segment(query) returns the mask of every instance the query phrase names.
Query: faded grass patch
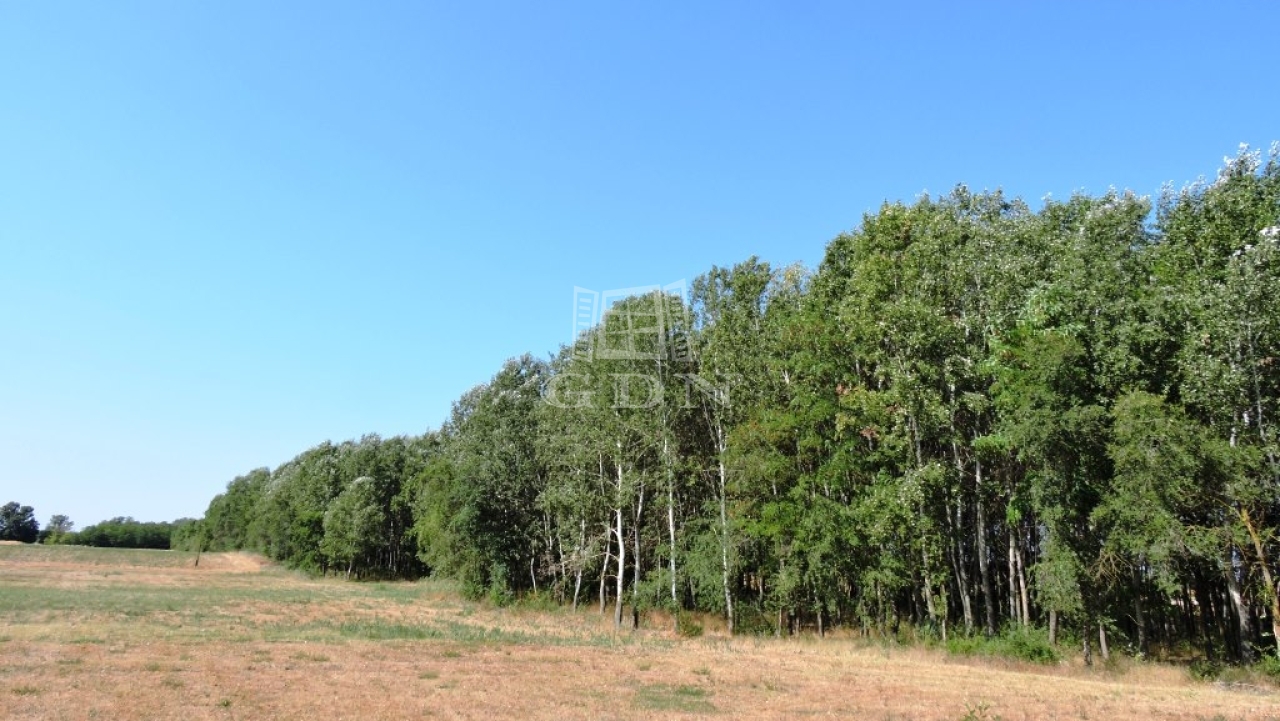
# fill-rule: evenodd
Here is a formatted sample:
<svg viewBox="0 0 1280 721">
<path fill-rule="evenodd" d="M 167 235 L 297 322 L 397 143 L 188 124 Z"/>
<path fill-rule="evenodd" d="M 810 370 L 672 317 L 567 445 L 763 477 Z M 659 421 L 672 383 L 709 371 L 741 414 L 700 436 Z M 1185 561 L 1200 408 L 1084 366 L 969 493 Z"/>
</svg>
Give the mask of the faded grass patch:
<svg viewBox="0 0 1280 721">
<path fill-rule="evenodd" d="M 689 713 L 706 713 L 716 711 L 715 707 L 707 700 L 708 692 L 704 688 L 688 685 L 653 684 L 641 686 L 636 690 L 633 703 L 638 709 L 658 711 L 675 711 Z"/>
</svg>

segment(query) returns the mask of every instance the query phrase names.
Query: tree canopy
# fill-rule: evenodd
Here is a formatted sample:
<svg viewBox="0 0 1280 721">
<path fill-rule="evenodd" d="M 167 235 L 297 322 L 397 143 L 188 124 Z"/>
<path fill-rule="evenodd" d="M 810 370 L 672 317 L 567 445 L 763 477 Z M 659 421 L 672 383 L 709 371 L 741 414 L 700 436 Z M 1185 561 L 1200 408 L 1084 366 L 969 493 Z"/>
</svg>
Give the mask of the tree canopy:
<svg viewBox="0 0 1280 721">
<path fill-rule="evenodd" d="M 37 540 L 40 532 L 39 525 L 35 518 L 34 511 L 31 506 L 25 506 L 15 502 L 10 502 L 0 507 L 0 540 L 15 541 L 26 543 L 32 543 Z"/>
<path fill-rule="evenodd" d="M 274 470 L 260 469 L 234 480 L 212 501 L 199 529 L 207 548 L 253 548 L 298 568 L 361 577 L 411 577 L 431 573 L 458 578 L 470 594 L 502 599 L 538 592 L 575 606 L 592 594 L 620 626 L 655 608 L 720 612 L 735 632 L 790 633 L 841 626 L 866 634 L 996 634 L 1003 628 L 1042 628 L 1107 653 L 1108 638 L 1138 652 L 1189 645 L 1208 655 L 1247 660 L 1276 645 L 1280 622 L 1280 438 L 1280 157 L 1244 150 L 1208 181 L 1150 199 L 1116 191 L 1045 201 L 1039 211 L 1005 194 L 958 187 L 946 195 L 884 205 L 830 243 L 819 268 L 777 267 L 757 258 L 700 275 L 687 297 L 659 292 L 622 300 L 582 337 L 546 360 L 522 355 L 456 401 L 448 423 L 420 436 L 320 444 Z"/>
</svg>

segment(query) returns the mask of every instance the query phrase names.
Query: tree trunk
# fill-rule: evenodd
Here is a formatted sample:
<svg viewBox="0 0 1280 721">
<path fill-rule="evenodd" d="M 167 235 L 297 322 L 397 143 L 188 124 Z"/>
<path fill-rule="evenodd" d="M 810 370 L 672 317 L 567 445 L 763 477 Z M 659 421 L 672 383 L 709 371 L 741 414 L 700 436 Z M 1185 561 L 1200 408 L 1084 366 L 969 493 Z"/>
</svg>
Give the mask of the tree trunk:
<svg viewBox="0 0 1280 721">
<path fill-rule="evenodd" d="M 612 556 L 612 530 L 606 521 L 604 538 L 605 544 L 605 551 L 600 574 L 599 593 L 599 611 L 602 616 L 606 613 L 606 585 L 608 573 L 608 569 Z"/>
<path fill-rule="evenodd" d="M 639 596 L 642 571 L 641 556 L 641 532 L 645 492 L 643 482 L 638 491 L 636 510 L 633 528 L 633 558 L 632 563 L 633 571 L 632 604 L 632 630 L 639 629 Z"/>
<path fill-rule="evenodd" d="M 1273 633 L 1273 641 L 1276 645 L 1276 653 L 1280 658 L 1280 587 L 1274 580 L 1260 535 L 1247 509 L 1241 509 L 1240 514 L 1252 541 L 1265 584 L 1265 596 L 1269 602 L 1269 608 Z"/>
<path fill-rule="evenodd" d="M 606 613 L 606 584 L 609 564 L 611 559 L 612 535 L 610 520 L 606 517 L 604 524 L 604 557 L 602 562 L 599 589 L 599 611 L 602 616 Z M 605 466 L 602 452 L 598 456 L 598 476 L 602 492 L 606 481 Z"/>
<path fill-rule="evenodd" d="M 1021 548 L 1021 544 L 1015 544 L 1014 548 L 1018 575 L 1018 581 L 1020 597 L 1021 617 L 1021 622 L 1024 627 L 1030 627 L 1030 611 L 1028 587 Z"/>
<path fill-rule="evenodd" d="M 1184 581 L 1182 588 L 1182 619 L 1185 629 L 1185 633 L 1188 638 L 1193 638 L 1198 635 L 1203 643 L 1205 635 L 1203 628 L 1203 624 L 1196 612 L 1195 604 L 1192 601 L 1192 591 Z"/>
<path fill-rule="evenodd" d="M 963 530 L 957 528 L 951 551 L 952 566 L 956 575 L 957 582 L 965 625 L 966 634 L 971 634 L 973 629 L 973 619 L 972 602 L 970 597 L 968 579 L 963 558 L 962 545 Z"/>
<path fill-rule="evenodd" d="M 928 619 L 931 625 L 937 617 L 937 613 L 935 605 L 931 579 L 929 571 L 929 560 L 927 544 L 927 540 L 922 537 L 921 541 L 922 563 L 923 589 Z M 921 515 L 923 518 L 923 510 L 921 510 Z"/>
<path fill-rule="evenodd" d="M 1144 605 L 1142 599 L 1142 590 L 1140 582 L 1141 578 L 1136 568 L 1133 574 L 1135 589 L 1134 600 L 1135 622 L 1137 626 L 1137 650 L 1140 658 L 1146 658 L 1148 651 L 1148 643 Z"/>
<path fill-rule="evenodd" d="M 673 631 L 679 632 L 679 607 L 677 591 L 676 541 L 674 505 L 674 488 L 675 482 L 674 473 L 668 457 L 667 478 L 667 516 L 670 552 L 669 565 L 671 605 L 673 617 Z M 669 453 L 669 439 L 664 436 L 664 457 Z"/>
<path fill-rule="evenodd" d="M 960 454 L 958 444 L 953 440 L 952 445 L 954 460 L 961 482 L 956 501 L 954 528 L 954 541 L 951 545 L 952 564 L 955 571 L 965 625 L 966 634 L 972 634 L 974 621 L 967 566 L 964 550 L 964 540 L 966 536 L 964 525 L 964 516 L 963 479 L 965 475 L 964 464 Z M 980 487 L 978 493 L 977 509 L 979 517 L 977 521 L 979 534 L 982 530 L 980 491 Z M 981 465 L 978 461 L 975 475 L 979 486 L 981 479 Z M 978 546 L 980 554 L 982 546 L 980 539 Z"/>
<path fill-rule="evenodd" d="M 615 518 L 616 526 L 615 531 L 617 544 L 616 590 L 614 616 L 615 628 L 620 628 L 622 624 L 622 612 L 625 583 L 626 540 L 624 533 L 624 525 L 622 508 L 615 508 Z M 621 486 L 621 470 L 619 470 L 619 483 Z"/>
<path fill-rule="evenodd" d="M 667 516 L 669 536 L 670 554 L 669 564 L 670 582 L 670 592 L 673 609 L 678 606 L 677 583 L 676 552 L 676 545 L 674 511 L 674 500 L 670 489 L 669 488 Z"/>
<path fill-rule="evenodd" d="M 1015 546 L 1016 542 L 1014 527 L 1010 526 L 1007 530 L 1008 542 L 1007 554 L 1008 572 L 1008 591 L 1009 619 L 1014 622 L 1021 617 L 1018 608 L 1017 576 Z"/>
<path fill-rule="evenodd" d="M 1196 624 L 1206 656 L 1206 660 L 1213 660 L 1217 657 L 1214 645 L 1214 637 L 1212 633 L 1215 627 L 1215 622 L 1212 616 L 1212 600 L 1206 589 L 1206 585 L 1203 578 L 1198 572 L 1194 574 L 1194 596 L 1189 596 L 1189 600 L 1195 600 L 1188 605 L 1192 610 L 1192 616 Z"/>
<path fill-rule="evenodd" d="M 575 573 L 575 580 L 574 591 L 572 601 L 572 610 L 576 612 L 578 607 L 582 581 L 582 570 L 580 566 Z"/>
<path fill-rule="evenodd" d="M 1057 642 L 1058 624 L 1058 612 L 1055 610 L 1049 610 L 1049 644 L 1052 646 L 1056 646 Z"/>
<path fill-rule="evenodd" d="M 1090 640 L 1090 626 L 1087 620 L 1082 623 L 1082 630 L 1083 658 L 1086 666 L 1092 666 L 1093 661 Z"/>
<path fill-rule="evenodd" d="M 576 612 L 578 606 L 583 574 L 583 570 L 585 563 L 584 557 L 586 542 L 586 523 L 585 519 L 580 519 L 580 534 L 577 548 L 574 553 L 575 575 L 575 581 L 572 605 L 572 609 Z"/>
<path fill-rule="evenodd" d="M 1229 556 L 1225 572 L 1230 601 L 1237 618 L 1238 642 L 1237 646 L 1239 659 L 1245 663 L 1253 663 L 1253 650 L 1252 646 L 1253 634 L 1252 625 L 1248 607 L 1243 594 L 1239 581 L 1236 576 L 1236 560 L 1239 554 L 1237 549 L 1233 546 L 1229 549 Z"/>
<path fill-rule="evenodd" d="M 987 637 L 995 634 L 995 614 L 996 610 L 989 563 L 989 552 L 987 544 L 986 516 L 982 488 L 982 467 L 979 459 L 976 463 L 977 494 L 976 499 L 976 533 L 980 575 L 984 599 L 985 621 L 985 630 Z"/>
<path fill-rule="evenodd" d="M 723 459 L 724 446 L 723 441 L 723 431 L 718 429 L 720 434 L 721 442 L 721 455 L 718 461 L 719 487 L 719 506 L 721 529 L 721 552 L 722 582 L 726 605 L 726 615 L 729 635 L 733 635 L 735 622 L 728 553 L 729 545 L 729 533 L 727 519 L 727 474 Z"/>
</svg>

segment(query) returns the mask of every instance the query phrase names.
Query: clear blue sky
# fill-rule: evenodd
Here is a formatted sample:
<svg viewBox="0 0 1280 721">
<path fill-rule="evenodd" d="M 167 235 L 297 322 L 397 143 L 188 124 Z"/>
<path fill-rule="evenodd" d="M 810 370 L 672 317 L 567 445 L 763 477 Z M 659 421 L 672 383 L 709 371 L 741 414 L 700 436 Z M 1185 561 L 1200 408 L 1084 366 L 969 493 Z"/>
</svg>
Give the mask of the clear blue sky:
<svg viewBox="0 0 1280 721">
<path fill-rule="evenodd" d="M 1242 141 L 1262 148 L 1280 137 L 1275 3 L 845 3 L 579 3 L 77 2 L 0 0 L 0 500 L 34 505 L 41 524 L 58 512 L 83 525 L 121 514 L 151 521 L 198 515 L 232 477 L 258 466 L 275 466 L 322 440 L 422 432 L 443 421 L 453 399 L 523 351 L 544 355 L 570 339 L 573 286 L 602 290 L 675 281 L 756 254 L 774 263 L 819 263 L 826 242 L 883 202 L 950 190 L 958 181 L 1038 199 L 1124 186 L 1145 194 L 1211 174 Z"/>
</svg>

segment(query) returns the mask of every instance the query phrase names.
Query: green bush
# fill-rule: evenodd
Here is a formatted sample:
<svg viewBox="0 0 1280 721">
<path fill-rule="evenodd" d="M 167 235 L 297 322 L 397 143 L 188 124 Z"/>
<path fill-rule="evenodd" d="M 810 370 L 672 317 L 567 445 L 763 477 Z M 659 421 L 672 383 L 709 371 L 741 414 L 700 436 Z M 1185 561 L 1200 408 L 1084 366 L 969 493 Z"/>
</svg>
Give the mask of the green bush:
<svg viewBox="0 0 1280 721">
<path fill-rule="evenodd" d="M 517 600 L 514 605 L 521 609 L 551 613 L 561 610 L 564 607 L 547 591 L 535 592 L 526 593 Z"/>
<path fill-rule="evenodd" d="M 1215 680 L 1222 674 L 1224 667 L 1222 663 L 1216 660 L 1202 659 L 1197 659 L 1190 664 L 1189 671 L 1192 677 L 1201 680 Z"/>
<path fill-rule="evenodd" d="M 702 636 L 704 629 L 702 624 L 695 621 L 690 614 L 683 612 L 677 613 L 676 623 L 677 631 L 680 636 L 686 638 L 696 638 Z"/>
<path fill-rule="evenodd" d="M 1242 684 L 1247 685 L 1270 684 L 1280 684 L 1280 659 L 1272 654 L 1267 654 L 1254 664 L 1245 666 L 1227 663 L 1219 660 L 1197 659 L 1188 666 L 1188 673 L 1194 679 L 1201 681 L 1213 681 L 1231 685 Z"/>
<path fill-rule="evenodd" d="M 990 642 L 981 636 L 952 636 L 946 643 L 946 648 L 949 654 L 964 656 L 984 655 L 984 651 Z"/>
<path fill-rule="evenodd" d="M 1057 651 L 1053 646 L 1049 644 L 1047 636 L 1042 634 L 1037 630 L 1023 628 L 1011 633 L 1006 633 L 1003 638 L 1007 647 L 1007 655 L 1036 663 L 1047 664 L 1056 663 L 1059 659 Z"/>
<path fill-rule="evenodd" d="M 1280 681 L 1280 656 L 1274 655 L 1267 655 L 1257 663 L 1256 670 L 1275 681 Z"/>
<path fill-rule="evenodd" d="M 1000 635 L 989 638 L 978 636 L 959 636 L 950 638 L 947 642 L 946 647 L 949 653 L 965 656 L 982 656 L 1010 658 L 1042 664 L 1052 664 L 1060 661 L 1060 656 L 1056 648 L 1049 644 L 1047 636 L 1042 630 L 1016 627 L 1006 628 Z"/>
<path fill-rule="evenodd" d="M 484 591 L 484 597 L 493 605 L 497 607 L 506 607 L 514 601 L 515 597 L 511 590 L 506 565 L 495 561 L 491 565 L 487 587 Z"/>
<path fill-rule="evenodd" d="M 765 636 L 773 635 L 777 629 L 777 621 L 776 612 L 769 612 L 751 603 L 742 603 L 735 608 L 735 624 L 734 631 L 736 635 Z"/>
</svg>

